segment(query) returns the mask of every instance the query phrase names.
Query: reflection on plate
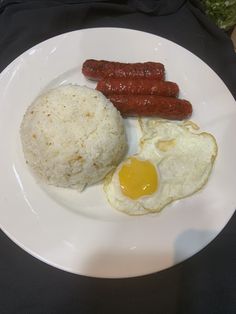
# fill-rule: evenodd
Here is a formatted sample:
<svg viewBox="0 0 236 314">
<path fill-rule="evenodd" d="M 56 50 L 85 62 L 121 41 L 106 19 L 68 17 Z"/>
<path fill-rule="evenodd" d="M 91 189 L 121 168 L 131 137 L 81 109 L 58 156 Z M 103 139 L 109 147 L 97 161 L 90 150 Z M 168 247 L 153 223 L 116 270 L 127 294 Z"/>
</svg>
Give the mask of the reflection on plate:
<svg viewBox="0 0 236 314">
<path fill-rule="evenodd" d="M 125 29 L 111 28 L 97 28 L 77 31 L 61 35 L 48 40 L 30 49 L 15 60 L 0 74 L 0 139 L 2 147 L 0 187 L 1 191 L 0 203 L 1 229 L 17 244 L 31 254 L 51 265 L 70 272 L 97 277 L 128 277 L 146 274 L 162 270 L 188 258 L 204 247 L 220 232 L 232 215 L 236 204 L 235 197 L 236 178 L 230 176 L 235 170 L 236 149 L 232 143 L 232 136 L 236 131 L 235 121 L 236 115 L 235 101 L 222 81 L 211 69 L 198 58 L 183 48 L 163 38 L 142 32 Z M 202 129 L 211 133 L 216 137 L 220 149 L 213 172 L 207 185 L 202 191 L 190 197 L 172 204 L 159 214 L 137 217 L 130 217 L 111 208 L 105 198 L 101 185 L 91 187 L 81 194 L 74 191 L 45 186 L 38 186 L 25 164 L 19 136 L 19 127 L 25 110 L 35 98 L 43 91 L 62 84 L 73 83 L 94 87 L 94 83 L 86 80 L 81 73 L 81 67 L 84 60 L 91 58 L 113 60 L 127 62 L 150 61 L 159 61 L 165 64 L 168 80 L 178 82 L 181 90 L 180 96 L 191 101 L 194 111 L 192 118 Z M 136 119 L 126 119 L 126 124 L 131 154 L 136 151 L 138 139 L 140 135 Z M 115 37 L 116 41 L 110 46 L 110 40 Z M 98 36 L 100 45 L 96 45 Z"/>
</svg>

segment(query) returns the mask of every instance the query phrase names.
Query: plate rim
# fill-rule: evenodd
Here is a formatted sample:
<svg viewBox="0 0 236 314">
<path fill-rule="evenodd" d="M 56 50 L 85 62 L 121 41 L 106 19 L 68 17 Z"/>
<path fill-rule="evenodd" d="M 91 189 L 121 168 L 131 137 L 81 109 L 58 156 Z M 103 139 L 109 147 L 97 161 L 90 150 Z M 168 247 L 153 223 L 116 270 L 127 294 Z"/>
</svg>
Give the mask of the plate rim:
<svg viewBox="0 0 236 314">
<path fill-rule="evenodd" d="M 52 39 L 55 40 L 63 36 L 70 36 L 71 33 L 77 33 L 83 31 L 111 30 L 110 29 L 134 32 L 143 33 L 141 34 L 150 35 L 159 38 L 162 40 L 167 41 L 172 45 L 176 45 L 183 49 L 188 53 L 192 55 L 192 57 L 197 58 L 202 63 L 208 67 L 208 69 L 214 73 L 214 76 L 218 77 L 224 85 L 228 92 L 234 101 L 234 98 L 226 85 L 217 73 L 206 63 L 199 57 L 184 47 L 170 40 L 155 34 L 143 31 L 128 28 L 112 27 L 96 27 L 94 28 L 89 28 L 81 29 L 59 34 L 43 41 L 33 46 L 26 50 L 16 58 L 9 64 L 3 70 L 0 74 L 0 83 L 2 77 L 13 67 L 15 66 L 21 57 L 31 50 L 32 48 L 36 48 L 46 43 L 51 41 Z M 71 273 L 87 276 L 101 278 L 126 278 L 131 276 L 115 276 L 108 277 L 98 276 L 94 276 L 90 274 L 84 274 L 76 272 L 72 270 L 67 269 L 57 265 L 54 263 L 48 261 L 41 256 L 29 249 L 24 244 L 19 241 L 12 235 L 8 233 L 8 231 L 2 228 L 1 221 L 0 223 L 0 227 L 3 232 L 16 244 L 25 251 L 39 260 L 44 262 L 49 265 Z M 163 271 L 164 269 L 168 269 L 173 267 L 187 260 L 200 252 L 216 239 L 219 235 L 226 227 L 234 213 L 233 211 L 226 224 L 223 227 L 211 240 L 198 251 L 186 259 L 185 260 L 163 269 L 157 271 Z M 130 277 L 135 277 L 155 273 L 155 272 L 149 272 L 141 274 L 133 275 Z"/>
</svg>

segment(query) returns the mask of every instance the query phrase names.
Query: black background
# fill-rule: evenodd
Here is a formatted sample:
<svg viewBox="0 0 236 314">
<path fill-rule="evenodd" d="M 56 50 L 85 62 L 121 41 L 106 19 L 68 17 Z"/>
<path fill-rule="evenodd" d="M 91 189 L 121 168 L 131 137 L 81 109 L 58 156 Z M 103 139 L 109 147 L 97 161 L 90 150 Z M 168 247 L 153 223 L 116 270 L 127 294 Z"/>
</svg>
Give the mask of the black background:
<svg viewBox="0 0 236 314">
<path fill-rule="evenodd" d="M 23 251 L 7 238 L 4 233 L 0 231 L 0 314 L 17 313 L 31 314 L 40 313 L 148 313 L 210 313 L 235 314 L 236 309 L 236 216 L 235 214 L 220 235 L 203 250 L 188 260 L 167 270 L 146 276 L 128 279 L 101 279 L 91 278 L 75 275 L 58 270 L 39 261 Z M 152 1 L 65 1 L 20 1 L 10 1 L 0 0 L 0 71 L 4 69 L 12 60 L 29 48 L 46 39 L 65 32 L 82 28 L 104 26 L 123 27 L 145 31 L 165 37 L 183 46 L 198 56 L 204 61 L 221 77 L 232 93 L 236 98 L 236 55 L 228 35 L 219 29 L 203 14 L 197 1 L 164 1 L 160 0 Z M 224 184 L 222 181 L 222 194 Z"/>
</svg>

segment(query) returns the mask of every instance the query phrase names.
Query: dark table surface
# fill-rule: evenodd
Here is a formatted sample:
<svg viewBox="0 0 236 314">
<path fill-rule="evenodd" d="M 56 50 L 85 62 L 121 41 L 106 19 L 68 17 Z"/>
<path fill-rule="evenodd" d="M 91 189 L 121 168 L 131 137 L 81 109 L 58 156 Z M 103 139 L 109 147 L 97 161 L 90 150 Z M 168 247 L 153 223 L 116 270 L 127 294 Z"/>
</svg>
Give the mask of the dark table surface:
<svg viewBox="0 0 236 314">
<path fill-rule="evenodd" d="M 164 271 L 146 276 L 128 279 L 99 279 L 85 277 L 64 272 L 47 265 L 31 256 L 18 247 L 1 231 L 0 236 L 0 314 L 17 313 L 33 314 L 38 313 L 147 313 L 213 313 L 232 314 L 236 313 L 236 215 L 234 215 L 221 233 L 203 250 L 191 258 L 182 263 Z M 0 71 L 4 69 L 12 60 L 29 48 L 46 39 L 62 33 L 82 28 L 104 26 L 122 27 L 141 30 L 165 37 L 183 46 L 198 56 L 212 68 L 223 80 L 236 98 L 236 56 L 231 42 L 227 34 L 217 28 L 201 11 L 198 1 L 184 1 L 180 0 L 166 1 L 158 0 L 140 1 L 136 0 L 124 1 L 108 1 L 24 0 L 0 0 Z"/>
</svg>

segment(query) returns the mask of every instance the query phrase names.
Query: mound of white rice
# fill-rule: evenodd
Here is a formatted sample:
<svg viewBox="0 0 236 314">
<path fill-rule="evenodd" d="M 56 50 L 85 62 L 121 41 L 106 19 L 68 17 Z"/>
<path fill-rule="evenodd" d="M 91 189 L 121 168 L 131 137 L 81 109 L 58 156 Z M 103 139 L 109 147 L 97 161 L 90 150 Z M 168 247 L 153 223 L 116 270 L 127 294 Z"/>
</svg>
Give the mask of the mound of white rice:
<svg viewBox="0 0 236 314">
<path fill-rule="evenodd" d="M 22 122 L 20 131 L 23 149 L 26 161 L 38 178 L 43 182 L 61 187 L 67 187 L 82 190 L 86 185 L 90 185 L 99 181 L 114 167 L 119 163 L 125 152 L 126 148 L 126 137 L 123 122 L 120 114 L 108 99 L 99 92 L 95 90 L 85 87 L 72 85 L 66 85 L 49 91 L 37 98 L 35 102 L 27 109 Z"/>
</svg>

